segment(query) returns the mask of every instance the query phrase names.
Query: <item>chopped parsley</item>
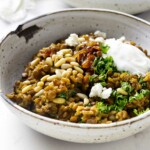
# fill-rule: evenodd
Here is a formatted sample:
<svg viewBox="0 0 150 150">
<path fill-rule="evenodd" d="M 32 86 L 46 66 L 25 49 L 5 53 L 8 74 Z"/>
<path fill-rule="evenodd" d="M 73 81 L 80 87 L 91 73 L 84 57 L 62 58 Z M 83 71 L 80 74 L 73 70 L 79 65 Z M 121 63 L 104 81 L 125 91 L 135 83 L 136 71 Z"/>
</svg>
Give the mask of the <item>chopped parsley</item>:
<svg viewBox="0 0 150 150">
<path fill-rule="evenodd" d="M 89 81 L 92 82 L 96 79 L 97 79 L 98 75 L 95 74 L 89 77 Z"/>
<path fill-rule="evenodd" d="M 98 102 L 96 106 L 97 106 L 98 110 L 103 113 L 108 113 L 113 110 L 118 111 L 119 111 L 123 110 L 128 102 L 128 100 L 126 96 L 118 95 L 117 94 L 115 103 L 110 105 L 104 104 L 104 102 Z"/>
<path fill-rule="evenodd" d="M 110 56 L 105 57 L 107 58 L 100 57 L 96 57 L 93 64 L 94 69 L 94 73 L 90 78 L 90 82 L 94 82 L 94 83 L 98 82 L 102 83 L 101 82 L 105 85 L 106 83 L 105 79 L 106 81 L 107 78 L 108 73 L 114 72 L 118 72 L 113 60 L 114 59 Z"/>
<path fill-rule="evenodd" d="M 105 104 L 102 102 L 98 102 L 96 106 L 100 112 L 104 113 L 108 113 L 109 111 L 109 106 Z"/>
<path fill-rule="evenodd" d="M 146 108 L 146 110 L 139 111 L 136 109 L 133 110 L 133 113 L 137 116 L 142 114 L 150 110 L 150 108 Z"/>
<path fill-rule="evenodd" d="M 130 93 L 134 90 L 133 89 L 129 83 L 127 82 L 122 82 L 121 84 L 121 88 L 127 92 Z"/>
<path fill-rule="evenodd" d="M 68 99 L 71 97 L 73 97 L 78 93 L 74 90 L 67 90 L 69 91 L 59 93 L 58 97 L 61 98 L 63 98 L 67 100 Z"/>
<path fill-rule="evenodd" d="M 102 44 L 101 42 L 100 47 L 102 51 L 102 53 L 107 54 L 107 53 L 110 48 L 109 46 L 103 43 Z"/>
<path fill-rule="evenodd" d="M 67 93 L 65 92 L 63 92 L 59 94 L 58 97 L 61 98 L 67 99 Z"/>
<path fill-rule="evenodd" d="M 150 90 L 146 89 L 142 89 L 141 92 L 144 96 L 150 95 Z"/>
<path fill-rule="evenodd" d="M 150 90 L 147 90 L 143 89 L 138 93 L 137 91 L 135 95 L 129 97 L 129 102 L 132 102 L 136 100 L 140 100 L 144 98 L 146 96 L 150 94 Z"/>
<path fill-rule="evenodd" d="M 147 87 L 147 83 L 145 82 L 143 77 L 142 76 L 139 80 L 140 85 L 141 83 L 142 88 L 146 88 Z"/>
<path fill-rule="evenodd" d="M 115 100 L 116 110 L 119 111 L 123 110 L 128 102 L 128 96 L 117 93 L 115 89 L 112 94 L 112 96 Z"/>
<path fill-rule="evenodd" d="M 124 103 L 122 104 L 121 102 L 119 105 L 115 104 L 109 105 L 103 103 L 105 102 L 98 102 L 96 106 L 99 111 L 103 113 L 108 113 L 114 110 L 119 112 L 119 111 L 123 110 Z"/>
</svg>

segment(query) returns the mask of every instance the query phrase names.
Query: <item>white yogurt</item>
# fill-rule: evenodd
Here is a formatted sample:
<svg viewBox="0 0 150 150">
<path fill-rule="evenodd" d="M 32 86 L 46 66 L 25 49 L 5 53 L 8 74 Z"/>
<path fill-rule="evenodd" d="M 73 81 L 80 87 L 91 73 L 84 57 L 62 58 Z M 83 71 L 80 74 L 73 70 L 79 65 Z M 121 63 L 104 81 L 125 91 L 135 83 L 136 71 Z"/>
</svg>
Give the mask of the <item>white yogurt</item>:
<svg viewBox="0 0 150 150">
<path fill-rule="evenodd" d="M 133 74 L 138 74 L 145 75 L 150 69 L 150 60 L 141 50 L 136 47 L 126 43 L 123 43 L 122 40 L 111 39 L 107 39 L 106 41 L 105 39 L 105 44 L 109 45 L 110 48 L 107 53 L 107 56 L 112 56 L 115 64 L 116 65 L 118 70 L 121 71 L 127 71 Z"/>
</svg>

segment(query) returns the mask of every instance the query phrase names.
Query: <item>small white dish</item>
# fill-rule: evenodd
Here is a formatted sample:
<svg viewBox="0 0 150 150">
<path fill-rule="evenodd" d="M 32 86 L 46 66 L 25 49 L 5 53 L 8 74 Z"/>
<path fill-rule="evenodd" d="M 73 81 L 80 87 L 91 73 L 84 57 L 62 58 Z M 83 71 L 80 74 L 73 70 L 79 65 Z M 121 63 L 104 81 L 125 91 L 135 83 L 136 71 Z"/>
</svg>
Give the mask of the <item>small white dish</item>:
<svg viewBox="0 0 150 150">
<path fill-rule="evenodd" d="M 134 14 L 142 12 L 149 10 L 150 10 L 150 0 L 131 0 L 133 1 L 129 0 L 63 0 L 67 3 L 72 6 L 76 7 L 80 7 L 87 8 L 85 7 L 92 8 L 100 8 L 116 10 L 132 14 Z"/>
</svg>

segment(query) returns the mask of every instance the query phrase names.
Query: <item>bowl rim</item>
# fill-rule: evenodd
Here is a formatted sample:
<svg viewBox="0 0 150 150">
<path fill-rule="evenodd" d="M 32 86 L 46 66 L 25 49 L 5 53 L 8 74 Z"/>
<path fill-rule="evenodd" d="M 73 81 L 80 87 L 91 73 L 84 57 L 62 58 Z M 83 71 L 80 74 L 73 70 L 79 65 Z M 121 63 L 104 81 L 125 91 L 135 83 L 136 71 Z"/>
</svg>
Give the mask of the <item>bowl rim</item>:
<svg viewBox="0 0 150 150">
<path fill-rule="evenodd" d="M 32 112 L 18 105 L 5 96 L 5 95 L 0 89 L 0 97 L 9 105 L 15 109 L 16 109 L 21 112 L 19 113 L 24 113 L 25 115 L 29 115 L 29 116 L 42 121 L 45 121 L 52 124 L 57 125 L 72 127 L 79 128 L 86 128 L 90 129 L 97 128 L 101 129 L 102 128 L 107 128 L 121 126 L 126 125 L 130 125 L 139 121 L 143 120 L 148 117 L 150 116 L 150 110 L 140 115 L 123 121 L 115 122 L 108 124 L 92 124 L 76 123 L 68 122 L 46 117 Z M 7 38 L 7 37 L 13 33 L 17 33 L 19 27 L 22 26 L 26 25 L 26 24 L 31 22 L 42 18 L 48 16 L 61 13 L 72 12 L 82 11 L 97 12 L 102 13 L 100 12 L 107 13 L 111 13 L 132 19 L 150 27 L 150 22 L 147 21 L 143 19 L 133 16 L 129 14 L 113 10 L 108 9 L 104 9 L 86 8 L 73 8 L 71 9 L 64 9 L 43 15 L 40 16 L 25 22 L 17 27 L 15 31 L 13 31 L 9 32 L 1 41 L 0 44 L 0 48 L 1 46 Z M 0 78 L 1 80 L 1 76 L 0 74 Z"/>
</svg>

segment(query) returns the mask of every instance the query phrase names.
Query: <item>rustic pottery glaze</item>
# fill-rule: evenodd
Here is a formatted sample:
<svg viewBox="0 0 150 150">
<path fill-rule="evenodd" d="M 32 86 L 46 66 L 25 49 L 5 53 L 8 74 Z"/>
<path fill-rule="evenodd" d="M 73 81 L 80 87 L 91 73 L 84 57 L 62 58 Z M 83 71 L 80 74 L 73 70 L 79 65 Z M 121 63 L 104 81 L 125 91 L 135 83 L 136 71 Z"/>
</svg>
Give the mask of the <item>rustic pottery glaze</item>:
<svg viewBox="0 0 150 150">
<path fill-rule="evenodd" d="M 150 50 L 150 23 L 127 14 L 122 13 L 115 11 L 108 10 L 84 9 L 71 9 L 56 12 L 37 18 L 19 26 L 16 30 L 8 34 L 5 38 L 0 45 L 0 87 L 1 91 L 0 94 L 4 102 L 11 111 L 22 121 L 27 125 L 37 131 L 46 135 L 62 140 L 83 143 L 99 143 L 112 141 L 124 138 L 132 135 L 144 129 L 150 125 L 150 111 L 147 112 L 137 117 L 123 121 L 109 124 L 79 124 L 61 121 L 41 116 L 24 109 L 14 103 L 7 98 L 6 98 L 5 94 L 11 92 L 13 88 L 15 81 L 21 78 L 21 74 L 24 69 L 24 67 L 31 59 L 34 54 L 40 49 L 49 45 L 59 39 L 65 38 L 71 33 L 75 33 L 80 34 L 92 32 L 99 30 L 107 33 L 107 37 L 113 37 L 118 38 L 125 35 L 127 39 L 132 40 L 141 45 L 145 49 Z"/>
</svg>

